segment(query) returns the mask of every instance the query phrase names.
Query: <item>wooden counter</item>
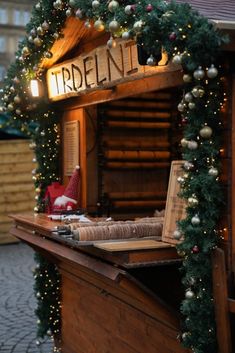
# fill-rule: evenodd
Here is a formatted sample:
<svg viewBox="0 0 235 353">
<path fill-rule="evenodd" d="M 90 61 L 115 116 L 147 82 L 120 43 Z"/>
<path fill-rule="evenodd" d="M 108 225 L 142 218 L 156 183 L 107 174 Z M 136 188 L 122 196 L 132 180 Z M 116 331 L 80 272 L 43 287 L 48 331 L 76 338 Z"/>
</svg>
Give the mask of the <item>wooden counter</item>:
<svg viewBox="0 0 235 353">
<path fill-rule="evenodd" d="M 15 223 L 10 232 L 44 255 L 58 266 L 62 277 L 62 353 L 69 353 L 174 353 L 187 352 L 182 347 L 178 338 L 180 333 L 178 313 L 171 308 L 161 299 L 127 271 L 129 267 L 139 269 L 143 258 L 142 266 L 153 266 L 159 264 L 178 261 L 175 249 L 171 247 L 137 250 L 114 253 L 97 248 L 91 244 L 83 245 L 67 239 L 61 239 L 53 233 L 54 227 L 59 223 L 50 221 L 43 215 L 19 215 L 13 216 Z M 153 281 L 162 280 L 153 277 Z M 158 256 L 157 252 L 163 255 Z"/>
</svg>

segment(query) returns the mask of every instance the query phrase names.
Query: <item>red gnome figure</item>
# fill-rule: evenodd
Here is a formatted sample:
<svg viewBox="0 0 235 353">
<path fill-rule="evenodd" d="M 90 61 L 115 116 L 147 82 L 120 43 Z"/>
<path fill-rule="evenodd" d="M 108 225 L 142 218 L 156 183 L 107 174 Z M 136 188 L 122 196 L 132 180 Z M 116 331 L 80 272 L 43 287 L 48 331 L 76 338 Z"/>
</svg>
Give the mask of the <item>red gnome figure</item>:
<svg viewBox="0 0 235 353">
<path fill-rule="evenodd" d="M 54 203 L 53 208 L 53 212 L 57 212 L 55 213 L 66 211 L 70 211 L 76 209 L 78 200 L 78 196 L 80 187 L 80 168 L 81 167 L 77 166 L 76 167 L 63 194 L 62 196 L 57 197 Z"/>
</svg>

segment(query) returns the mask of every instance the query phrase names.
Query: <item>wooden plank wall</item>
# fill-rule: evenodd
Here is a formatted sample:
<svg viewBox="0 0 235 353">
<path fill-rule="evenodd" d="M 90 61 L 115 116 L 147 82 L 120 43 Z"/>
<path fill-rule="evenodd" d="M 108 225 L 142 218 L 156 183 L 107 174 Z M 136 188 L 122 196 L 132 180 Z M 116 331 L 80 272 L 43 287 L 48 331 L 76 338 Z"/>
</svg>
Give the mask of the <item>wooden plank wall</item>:
<svg viewBox="0 0 235 353">
<path fill-rule="evenodd" d="M 155 210 L 161 211 L 165 206 L 170 166 L 171 160 L 180 158 L 176 146 L 180 140 L 180 133 L 178 115 L 176 110 L 177 98 L 171 89 L 157 92 L 146 93 L 126 99 L 114 101 L 98 106 L 99 155 L 99 199 L 104 211 L 116 219 L 127 218 L 132 218 L 136 216 L 152 216 Z"/>
<path fill-rule="evenodd" d="M 0 162 L 1 166 L 0 171 L 0 244 L 10 243 L 17 240 L 8 233 L 12 223 L 11 219 L 7 216 L 10 214 L 20 213 L 28 211 L 32 211 L 35 205 L 34 195 L 34 187 L 32 179 L 32 170 L 36 167 L 33 161 L 34 156 L 33 151 L 29 149 L 30 140 L 20 140 L 4 140 L 0 141 Z"/>
</svg>

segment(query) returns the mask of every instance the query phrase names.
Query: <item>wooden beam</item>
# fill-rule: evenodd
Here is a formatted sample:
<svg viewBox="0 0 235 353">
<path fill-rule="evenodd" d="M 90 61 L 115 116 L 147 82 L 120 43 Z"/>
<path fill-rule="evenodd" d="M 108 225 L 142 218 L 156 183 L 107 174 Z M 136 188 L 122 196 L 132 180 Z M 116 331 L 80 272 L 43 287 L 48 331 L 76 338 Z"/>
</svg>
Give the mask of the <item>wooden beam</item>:
<svg viewBox="0 0 235 353">
<path fill-rule="evenodd" d="M 230 313 L 234 313 L 235 315 L 235 300 L 233 299 L 228 298 L 228 302 L 229 310 Z"/>
<path fill-rule="evenodd" d="M 227 282 L 225 264 L 225 258 L 224 253 L 222 249 L 217 248 L 213 251 L 212 258 L 212 264 L 213 286 L 213 291 L 215 307 L 215 313 L 217 330 L 217 334 L 218 348 L 219 348 L 218 353 L 232 353 L 231 340 L 231 335 L 229 317 L 229 307 L 227 297 Z"/>
</svg>

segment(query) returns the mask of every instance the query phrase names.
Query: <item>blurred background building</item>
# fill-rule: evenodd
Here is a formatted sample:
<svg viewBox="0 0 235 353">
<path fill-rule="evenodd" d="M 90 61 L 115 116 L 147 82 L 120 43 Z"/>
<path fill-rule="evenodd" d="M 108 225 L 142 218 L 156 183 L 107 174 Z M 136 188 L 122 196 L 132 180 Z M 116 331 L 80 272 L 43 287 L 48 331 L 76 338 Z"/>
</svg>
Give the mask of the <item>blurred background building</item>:
<svg viewBox="0 0 235 353">
<path fill-rule="evenodd" d="M 18 47 L 19 41 L 23 39 L 25 34 L 25 25 L 30 21 L 31 11 L 33 6 L 36 1 L 34 0 L 0 0 L 0 87 L 2 84 L 2 82 L 5 76 L 10 63 L 15 60 L 15 53 Z"/>
<path fill-rule="evenodd" d="M 8 118 L 6 113 L 0 112 L 0 244 L 10 243 L 16 241 L 9 233 L 12 222 L 8 215 L 12 213 L 32 212 L 35 205 L 35 199 L 34 188 L 32 178 L 32 170 L 35 168 L 34 155 L 33 151 L 29 148 L 30 141 L 24 138 L 20 132 L 11 127 L 3 127 Z M 3 81 L 10 64 L 15 61 L 15 54 L 18 48 L 19 41 L 23 39 L 26 33 L 25 28 L 30 19 L 32 8 L 36 1 L 34 0 L 0 0 L 0 89 L 3 85 Z"/>
</svg>

